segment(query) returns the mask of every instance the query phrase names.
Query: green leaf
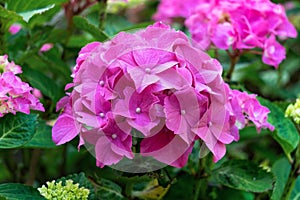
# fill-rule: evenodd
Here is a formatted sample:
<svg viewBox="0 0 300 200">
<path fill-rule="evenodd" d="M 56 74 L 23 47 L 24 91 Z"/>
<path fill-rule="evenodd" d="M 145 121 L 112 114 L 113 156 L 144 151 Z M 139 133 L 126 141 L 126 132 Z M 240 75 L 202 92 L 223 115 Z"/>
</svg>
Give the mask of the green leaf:
<svg viewBox="0 0 300 200">
<path fill-rule="evenodd" d="M 164 199 L 169 200 L 177 199 L 186 200 L 190 200 L 192 196 L 193 198 L 195 191 L 192 189 L 194 189 L 193 185 L 195 184 L 195 179 L 193 176 L 186 174 L 184 174 L 179 177 L 178 176 L 178 181 L 171 185 L 170 189 L 164 198 Z"/>
<path fill-rule="evenodd" d="M 0 7 L 0 20 L 4 19 L 8 19 L 13 22 L 14 21 L 22 20 L 21 19 L 21 17 L 14 12 L 12 11 L 10 11 L 6 9 L 1 6 Z"/>
<path fill-rule="evenodd" d="M 292 200 L 300 200 L 300 176 L 298 176 L 295 183 L 294 187 L 292 191 L 289 199 Z"/>
<path fill-rule="evenodd" d="M 67 1 L 67 0 L 28 0 L 6 0 L 6 9 L 14 11 L 18 13 L 26 12 L 43 8 L 47 7 L 54 4 L 57 5 L 59 5 Z"/>
<path fill-rule="evenodd" d="M 280 144 L 286 154 L 288 155 L 296 148 L 299 143 L 299 135 L 297 130 L 295 126 L 292 121 L 288 118 L 286 118 L 283 110 L 275 104 L 265 99 L 258 97 L 260 98 L 258 98 L 261 104 L 269 108 L 271 112 L 268 116 L 268 120 L 271 124 L 275 126 L 275 130 L 272 134 L 273 138 Z"/>
<path fill-rule="evenodd" d="M 23 74 L 21 75 L 25 76 L 29 83 L 35 88 L 39 89 L 42 93 L 43 94 L 52 99 L 53 101 L 57 101 L 59 98 L 59 88 L 54 81 L 40 72 L 36 70 L 23 67 Z"/>
<path fill-rule="evenodd" d="M 91 42 L 96 41 L 92 38 L 89 38 L 84 35 L 72 35 L 68 41 L 67 46 L 67 47 L 72 48 L 81 48 Z"/>
<path fill-rule="evenodd" d="M 213 178 L 219 183 L 226 186 L 236 189 L 253 192 L 264 192 L 268 190 L 272 189 L 273 181 L 273 176 L 255 164 L 249 161 L 245 160 L 231 160 L 223 163 L 219 168 L 215 169 L 212 173 Z"/>
<path fill-rule="evenodd" d="M 0 197 L 1 197 L 8 200 L 44 200 L 44 198 L 40 195 L 38 191 L 32 187 L 23 185 L 22 184 L 12 183 L 7 183 L 5 184 L 0 184 Z"/>
<path fill-rule="evenodd" d="M 271 198 L 273 200 L 280 200 L 284 191 L 291 169 L 291 166 L 289 162 L 286 158 L 280 158 L 282 159 L 277 160 L 272 167 L 272 171 L 275 176 L 276 181 L 274 187 Z"/>
<path fill-rule="evenodd" d="M 0 149 L 14 148 L 22 146 L 28 142 L 33 136 L 35 132 L 37 119 L 37 115 L 32 114 L 28 115 L 22 113 L 18 113 L 15 115 L 9 114 L 1 118 L 0 119 Z"/>
<path fill-rule="evenodd" d="M 53 8 L 54 8 L 55 5 L 54 4 L 47 6 L 47 7 L 34 10 L 24 12 L 20 13 L 18 13 L 24 20 L 25 22 L 29 22 L 29 21 L 34 15 L 38 14 L 42 14 L 42 13 L 47 11 Z"/>
<path fill-rule="evenodd" d="M 20 15 L 23 19 L 26 23 L 27 22 L 34 16 L 38 14 L 41 14 L 55 7 L 55 5 L 59 5 L 68 0 L 37 0 L 39 1 L 33 0 L 25 0 L 27 1 L 21 0 L 7 0 L 6 3 L 6 8 L 9 10 L 14 11 Z"/>
<path fill-rule="evenodd" d="M 38 127 L 33 137 L 28 143 L 24 145 L 24 147 L 33 148 L 52 148 L 56 147 L 56 146 L 52 140 L 52 128 L 45 123 L 44 121 L 40 120 L 37 126 Z"/>
<path fill-rule="evenodd" d="M 255 199 L 255 195 L 253 193 L 241 191 L 242 190 L 236 190 L 226 187 L 224 187 L 216 191 L 216 198 L 214 199 L 231 200 L 253 200 Z M 213 194 L 214 193 L 211 193 L 211 197 Z"/>
<path fill-rule="evenodd" d="M 153 200 L 159 200 L 163 198 L 168 191 L 171 185 L 172 184 L 168 184 L 166 187 L 160 186 L 158 180 L 156 179 L 151 180 L 153 181 L 148 182 L 145 188 L 142 189 L 144 190 L 138 191 L 132 191 L 132 196 L 140 199 Z"/>
<path fill-rule="evenodd" d="M 79 187 L 83 187 L 90 190 L 89 198 L 87 199 L 91 200 L 95 199 L 94 196 L 94 188 L 90 181 L 89 180 L 85 175 L 82 171 L 81 173 L 77 174 L 72 174 L 65 177 L 58 179 L 54 181 L 57 182 L 62 181 L 63 186 L 66 182 L 66 180 L 73 180 L 73 183 L 78 183 L 79 185 Z"/>
<path fill-rule="evenodd" d="M 112 14 L 108 14 L 106 18 L 105 25 L 105 32 L 110 36 L 112 36 L 123 30 L 128 30 L 133 24 L 130 22 L 123 16 Z"/>
<path fill-rule="evenodd" d="M 120 186 L 113 182 L 109 180 L 102 178 L 99 180 L 97 180 L 96 193 L 96 197 L 99 199 L 106 200 L 110 200 L 112 199 L 117 200 L 121 200 L 125 199 L 123 195 L 122 194 L 122 189 Z"/>
<path fill-rule="evenodd" d="M 109 39 L 109 35 L 108 37 L 104 32 L 100 30 L 95 26 L 88 22 L 88 20 L 84 18 L 79 16 L 75 16 L 73 19 L 74 24 L 78 29 L 83 30 L 89 33 L 97 40 L 101 42 L 105 41 L 105 40 Z"/>
</svg>

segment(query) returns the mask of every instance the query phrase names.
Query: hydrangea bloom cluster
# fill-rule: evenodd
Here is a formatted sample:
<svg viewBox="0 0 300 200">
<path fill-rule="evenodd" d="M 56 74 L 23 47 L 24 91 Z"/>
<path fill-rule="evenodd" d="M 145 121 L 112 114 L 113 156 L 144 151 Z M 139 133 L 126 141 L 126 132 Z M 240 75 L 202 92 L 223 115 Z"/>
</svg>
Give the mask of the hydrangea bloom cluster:
<svg viewBox="0 0 300 200">
<path fill-rule="evenodd" d="M 208 2 L 208 0 L 187 0 L 183 1 L 179 0 L 161 0 L 156 12 L 153 17 L 156 21 L 172 22 L 173 19 L 178 18 L 187 18 L 192 14 L 194 10 L 197 5 L 204 2 Z"/>
<path fill-rule="evenodd" d="M 295 122 L 296 124 L 300 124 L 300 98 L 298 98 L 294 104 L 290 104 L 287 108 L 285 112 L 285 116 L 287 117 L 291 117 Z"/>
<path fill-rule="evenodd" d="M 226 151 L 225 145 L 239 139 L 238 128 L 243 128 L 250 120 L 257 126 L 258 130 L 262 128 L 269 128 L 273 130 L 272 126 L 266 122 L 269 110 L 259 104 L 254 95 L 250 95 L 236 90 L 231 90 L 221 77 L 222 68 L 218 61 L 211 58 L 201 50 L 192 46 L 185 34 L 161 23 L 157 23 L 133 34 L 122 32 L 109 41 L 103 43 L 95 42 L 87 45 L 80 51 L 74 71 L 72 84 L 68 85 L 67 89 L 73 88 L 72 92 L 58 102 L 57 109 L 64 108 L 53 128 L 52 137 L 54 142 L 59 145 L 69 141 L 80 134 L 80 145 L 87 144 L 94 146 L 96 160 L 99 167 L 117 163 L 125 157 L 131 160 L 134 156 L 133 147 L 133 138 L 140 138 L 139 149 L 142 156 L 150 156 L 163 163 L 177 167 L 184 166 L 196 140 L 201 140 L 212 153 L 216 162 L 223 157 Z"/>
<path fill-rule="evenodd" d="M 89 190 L 83 187 L 79 187 L 79 183 L 74 184 L 72 180 L 66 180 L 66 181 L 65 185 L 62 185 L 62 180 L 57 183 L 53 180 L 52 182 L 47 182 L 47 188 L 44 184 L 41 188 L 38 188 L 38 190 L 42 196 L 49 200 L 54 200 L 52 199 L 61 200 L 87 200 L 89 195 Z"/>
<path fill-rule="evenodd" d="M 15 64 L 13 61 L 11 62 L 8 61 L 8 57 L 9 56 L 5 55 L 0 57 L 0 117 L 3 117 L 5 114 L 10 113 L 16 114 L 16 112 L 22 112 L 28 114 L 30 113 L 30 109 L 44 111 L 43 105 L 39 101 L 31 92 L 33 89 L 26 83 L 21 80 L 16 74 L 22 73 L 21 67 Z"/>
<path fill-rule="evenodd" d="M 257 48 L 262 50 L 262 61 L 266 64 L 276 67 L 285 59 L 285 48 L 276 40 L 276 36 L 284 39 L 289 37 L 294 38 L 297 36 L 297 32 L 293 25 L 288 20 L 283 5 L 275 4 L 268 0 L 207 0 L 191 1 L 191 4 L 186 4 L 179 0 L 163 0 L 154 18 L 158 20 L 168 21 L 173 18 L 180 16 L 185 18 L 185 24 L 192 35 L 192 38 L 204 49 L 214 46 L 215 48 L 228 50 L 230 48 L 242 50 L 247 50 Z M 180 9 L 179 4 L 190 7 L 188 9 Z"/>
</svg>

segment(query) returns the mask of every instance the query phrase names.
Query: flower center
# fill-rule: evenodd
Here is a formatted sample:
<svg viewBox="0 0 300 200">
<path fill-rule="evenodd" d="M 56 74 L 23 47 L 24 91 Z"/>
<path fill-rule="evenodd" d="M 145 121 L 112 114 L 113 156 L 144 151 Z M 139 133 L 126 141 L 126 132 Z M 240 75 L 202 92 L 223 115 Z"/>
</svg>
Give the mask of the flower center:
<svg viewBox="0 0 300 200">
<path fill-rule="evenodd" d="M 184 110 L 182 110 L 180 111 L 181 115 L 185 115 L 186 113 L 186 111 Z"/>
<path fill-rule="evenodd" d="M 106 117 L 104 116 L 106 115 L 102 112 L 98 115 L 102 118 Z"/>
<path fill-rule="evenodd" d="M 210 122 L 212 121 L 208 122 L 207 126 L 208 124 L 208 127 L 210 127 L 212 126 L 212 122 Z"/>
<path fill-rule="evenodd" d="M 137 107 L 135 111 L 137 114 L 141 113 L 141 108 L 139 107 Z"/>
<path fill-rule="evenodd" d="M 103 80 L 102 80 L 99 82 L 100 86 L 104 86 L 104 84 L 105 84 Z"/>
<path fill-rule="evenodd" d="M 112 136 L 112 139 L 116 139 L 117 137 L 117 135 L 116 134 L 112 134 L 111 138 Z"/>
<path fill-rule="evenodd" d="M 275 47 L 274 46 L 270 46 L 269 48 L 269 52 L 270 54 L 274 54 L 275 50 Z"/>
<path fill-rule="evenodd" d="M 150 68 L 146 68 L 145 71 L 148 75 L 149 74 L 151 73 L 151 69 Z"/>
</svg>

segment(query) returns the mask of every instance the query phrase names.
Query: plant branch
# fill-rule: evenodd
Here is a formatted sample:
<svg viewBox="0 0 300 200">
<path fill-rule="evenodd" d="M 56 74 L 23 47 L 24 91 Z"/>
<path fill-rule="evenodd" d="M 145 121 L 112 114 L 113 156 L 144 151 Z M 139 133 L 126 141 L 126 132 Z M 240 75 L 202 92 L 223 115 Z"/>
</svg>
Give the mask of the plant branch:
<svg viewBox="0 0 300 200">
<path fill-rule="evenodd" d="M 290 199 L 290 196 L 293 190 L 296 183 L 296 180 L 299 175 L 300 165 L 300 143 L 299 143 L 297 148 L 296 151 L 293 162 L 292 161 L 291 171 L 286 185 L 283 194 L 282 199 Z M 300 129 L 298 125 L 296 125 L 297 129 L 298 129 L 298 133 L 300 133 Z"/>
<path fill-rule="evenodd" d="M 32 150 L 32 156 L 30 162 L 29 171 L 25 185 L 31 185 L 29 186 L 33 185 L 35 179 L 37 167 L 41 152 L 41 150 L 39 149 L 36 149 Z"/>
<path fill-rule="evenodd" d="M 233 73 L 235 69 L 236 64 L 238 61 L 240 57 L 241 53 L 239 50 L 234 50 L 234 51 L 232 54 L 228 49 L 227 52 L 230 58 L 230 67 L 226 75 L 226 77 L 230 82 Z"/>
<path fill-rule="evenodd" d="M 98 0 L 99 4 L 99 29 L 102 30 L 104 29 L 104 24 L 106 17 L 107 4 L 107 0 Z"/>
</svg>

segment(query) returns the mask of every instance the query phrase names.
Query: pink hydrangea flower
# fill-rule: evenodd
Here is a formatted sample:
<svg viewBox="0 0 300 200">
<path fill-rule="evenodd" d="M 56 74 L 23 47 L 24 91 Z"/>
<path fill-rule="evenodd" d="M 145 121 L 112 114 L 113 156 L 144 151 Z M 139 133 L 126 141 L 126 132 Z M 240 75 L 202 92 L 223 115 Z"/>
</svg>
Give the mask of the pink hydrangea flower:
<svg viewBox="0 0 300 200">
<path fill-rule="evenodd" d="M 267 122 L 267 117 L 268 113 L 270 113 L 269 109 L 261 105 L 254 94 L 250 94 L 250 95 L 245 92 L 241 92 L 237 90 L 231 90 L 230 95 L 230 103 L 232 107 L 233 111 L 233 115 L 237 118 L 236 122 L 239 124 L 239 128 L 241 129 L 251 121 L 256 126 L 258 133 L 263 128 L 267 128 L 273 131 L 274 130 L 274 126 Z"/>
<path fill-rule="evenodd" d="M 278 66 L 285 57 L 285 49 L 276 41 L 276 37 L 281 39 L 285 39 L 289 37 L 294 38 L 298 35 L 295 28 L 289 21 L 286 15 L 284 7 L 281 5 L 273 3 L 269 0 L 264 0 L 260 1 L 254 0 L 242 0 L 238 1 L 218 0 L 200 0 L 188 2 L 179 0 L 162 0 L 154 17 L 157 20 L 170 21 L 172 18 L 181 17 L 185 18 L 185 24 L 192 36 L 193 40 L 199 44 L 201 48 L 206 49 L 213 47 L 215 48 L 227 50 L 231 48 L 240 50 L 242 52 L 246 49 L 250 49 L 257 48 L 262 49 L 263 53 L 262 61 L 266 64 L 271 65 L 277 68 Z"/>
<path fill-rule="evenodd" d="M 186 1 L 178 0 L 161 0 L 159 5 L 157 11 L 153 17 L 156 21 L 158 21 L 171 22 L 173 18 L 178 18 L 180 17 L 185 18 L 189 17 L 192 13 L 195 6 L 196 6 L 201 2 L 203 2 L 203 0 L 184 0 Z"/>
<path fill-rule="evenodd" d="M 147 157 L 151 157 L 163 163 L 177 167 L 183 167 L 186 163 L 196 141 L 201 140 L 213 154 L 215 162 L 220 159 L 226 154 L 226 145 L 239 139 L 237 120 L 243 119 L 239 112 L 247 112 L 250 120 L 259 128 L 272 128 L 266 124 L 268 110 L 259 104 L 254 97 L 246 97 L 248 110 L 243 110 L 244 103 L 240 102 L 241 97 L 235 98 L 231 90 L 222 78 L 222 67 L 218 61 L 209 57 L 206 53 L 192 45 L 184 33 L 172 29 L 162 23 L 157 23 L 135 33 L 129 33 L 121 32 L 109 41 L 103 43 L 95 42 L 84 47 L 79 53 L 73 75 L 73 83 L 67 85 L 66 89 L 74 88 L 57 105 L 57 109 L 64 109 L 52 130 L 53 141 L 58 145 L 68 142 L 79 134 L 80 140 L 79 146 L 86 145 L 96 157 L 96 162 L 99 167 L 116 164 L 125 159 L 134 159 L 137 153 Z M 140 152 L 133 151 L 133 139 L 142 141 L 134 145 L 139 145 Z"/>
<path fill-rule="evenodd" d="M 16 112 L 21 112 L 29 114 L 31 109 L 34 110 L 44 111 L 43 105 L 39 101 L 32 93 L 33 88 L 30 87 L 28 83 L 23 82 L 16 74 L 22 73 L 21 66 L 15 65 L 13 61 L 11 62 L 8 61 L 8 55 L 3 55 L 5 56 L 0 56 L 0 117 L 3 117 L 5 114 L 10 113 L 16 114 Z"/>
<path fill-rule="evenodd" d="M 12 24 L 9 28 L 9 30 L 8 31 L 13 35 L 17 34 L 21 29 L 23 27 L 19 24 Z"/>
<path fill-rule="evenodd" d="M 9 62 L 8 59 L 8 55 L 3 55 L 1 56 L 0 57 L 0 68 L 2 72 L 12 72 L 14 74 L 18 74 L 22 73 L 22 70 L 20 66 L 16 65 L 13 61 Z"/>
<path fill-rule="evenodd" d="M 264 48 L 263 56 L 262 58 L 264 63 L 271 65 L 272 65 L 277 68 L 280 63 L 286 58 L 285 53 L 286 55 L 285 49 L 282 45 L 277 42 L 274 35 L 272 35 L 265 41 Z"/>
<path fill-rule="evenodd" d="M 44 43 L 40 49 L 40 52 L 46 52 L 53 48 L 53 44 L 51 43 L 45 43 L 45 45 Z"/>
</svg>

